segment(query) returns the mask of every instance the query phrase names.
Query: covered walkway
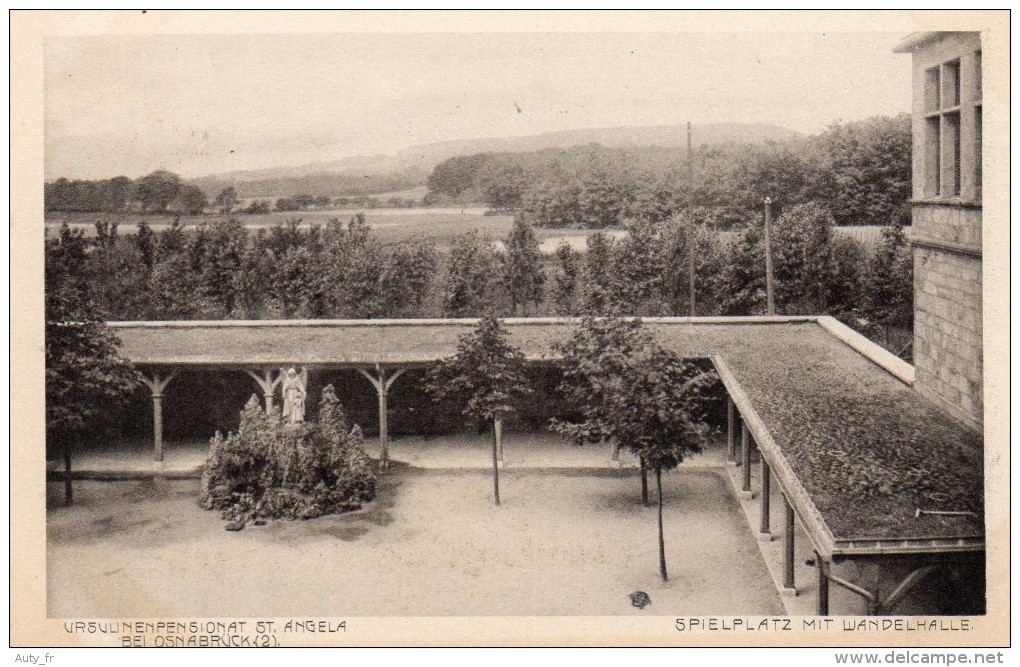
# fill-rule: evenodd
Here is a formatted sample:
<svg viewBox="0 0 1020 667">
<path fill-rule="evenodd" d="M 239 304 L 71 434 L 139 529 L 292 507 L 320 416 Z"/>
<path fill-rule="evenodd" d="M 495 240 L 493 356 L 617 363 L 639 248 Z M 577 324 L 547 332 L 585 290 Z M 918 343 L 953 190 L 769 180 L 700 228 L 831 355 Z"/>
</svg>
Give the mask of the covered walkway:
<svg viewBox="0 0 1020 667">
<path fill-rule="evenodd" d="M 644 322 L 662 344 L 689 358 L 711 359 L 728 393 L 728 456 L 739 470 L 738 493 L 746 502 L 759 497 L 760 532 L 769 542 L 773 534 L 782 536 L 783 572 L 781 587 L 793 596 L 805 587 L 798 574 L 795 524 L 801 526 L 814 556 L 816 610 L 827 615 L 831 582 L 869 601 L 869 613 L 886 613 L 933 571 L 955 566 L 969 554 L 984 553 L 982 435 L 961 423 L 913 388 L 913 368 L 829 317 L 747 317 L 743 318 L 645 318 Z M 147 374 L 153 402 L 155 459 L 163 459 L 161 399 L 178 373 L 194 370 L 246 370 L 263 393 L 268 410 L 273 405 L 281 368 L 356 369 L 379 397 L 378 457 L 384 468 L 390 457 L 387 421 L 389 390 L 406 369 L 421 367 L 455 352 L 458 336 L 473 330 L 477 320 L 147 322 L 111 323 L 126 356 Z M 578 321 L 569 319 L 506 319 L 512 338 L 532 363 L 555 363 L 553 344 L 568 337 Z M 879 582 L 886 592 L 863 588 L 834 574 L 834 567 L 848 560 L 898 559 L 913 564 L 920 555 L 924 561 L 896 582 Z"/>
</svg>

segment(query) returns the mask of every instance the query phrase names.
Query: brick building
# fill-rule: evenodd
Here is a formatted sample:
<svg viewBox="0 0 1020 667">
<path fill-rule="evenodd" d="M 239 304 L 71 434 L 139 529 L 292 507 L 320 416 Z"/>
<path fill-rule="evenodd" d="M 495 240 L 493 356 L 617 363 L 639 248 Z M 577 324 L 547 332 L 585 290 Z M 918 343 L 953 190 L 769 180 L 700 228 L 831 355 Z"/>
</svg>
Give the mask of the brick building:
<svg viewBox="0 0 1020 667">
<path fill-rule="evenodd" d="M 983 422 L 982 313 L 982 72 L 981 37 L 979 32 L 919 32 L 909 35 L 895 50 L 913 55 L 913 158 L 912 241 L 914 257 L 915 305 L 914 361 L 917 389 L 941 402 L 951 413 L 980 429 Z"/>
</svg>

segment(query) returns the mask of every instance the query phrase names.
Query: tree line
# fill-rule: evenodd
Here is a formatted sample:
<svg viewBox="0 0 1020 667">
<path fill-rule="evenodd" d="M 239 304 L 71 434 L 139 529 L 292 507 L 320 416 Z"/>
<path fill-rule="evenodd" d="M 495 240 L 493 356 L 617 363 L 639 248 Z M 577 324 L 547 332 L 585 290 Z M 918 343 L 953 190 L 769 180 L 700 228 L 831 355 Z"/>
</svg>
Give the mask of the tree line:
<svg viewBox="0 0 1020 667">
<path fill-rule="evenodd" d="M 387 246 L 378 241 L 360 214 L 344 224 L 337 218 L 322 226 L 302 226 L 296 221 L 251 231 L 238 219 L 188 230 L 176 222 L 157 232 L 143 222 L 133 234 L 120 234 L 115 223 L 98 222 L 94 238 L 65 225 L 46 244 L 47 293 L 69 284 L 88 296 L 105 318 L 116 320 L 459 317 L 495 315 L 628 315 L 661 316 L 690 314 L 692 267 L 693 263 L 695 315 L 752 315 L 766 312 L 763 221 L 759 214 L 725 236 L 713 230 L 707 209 L 695 208 L 664 222 L 634 221 L 621 239 L 597 230 L 588 235 L 585 253 L 563 242 L 551 256 L 542 254 L 533 228 L 520 216 L 503 240 L 471 230 L 454 237 L 446 247 L 424 236 Z M 863 320 L 885 328 L 909 329 L 912 321 L 912 264 L 902 228 L 888 227 L 876 249 L 870 251 L 854 239 L 833 234 L 831 213 L 823 206 L 809 203 L 790 206 L 775 221 L 772 241 L 777 312 L 784 314 L 831 314 L 861 328 Z"/>
<path fill-rule="evenodd" d="M 70 180 L 63 178 L 44 184 L 44 207 L 47 212 L 124 213 L 146 213 L 176 215 L 200 215 L 209 206 L 221 213 L 267 214 L 274 210 L 281 212 L 294 212 L 335 208 L 376 208 L 384 206 L 395 208 L 408 208 L 421 205 L 421 201 L 412 197 L 390 196 L 383 198 L 363 195 L 333 197 L 323 194 L 316 195 L 300 192 L 291 196 L 277 197 L 274 204 L 269 200 L 253 200 L 244 205 L 235 186 L 224 186 L 211 201 L 200 187 L 183 181 L 180 176 L 168 171 L 159 170 L 136 180 L 123 176 L 99 180 Z"/>
<path fill-rule="evenodd" d="M 176 174 L 163 170 L 158 170 L 135 180 L 122 176 L 101 180 L 71 180 L 61 178 L 44 185 L 44 204 L 46 212 L 128 212 L 184 214 L 192 215 L 202 213 L 207 203 L 207 197 L 200 187 L 185 182 Z"/>
<path fill-rule="evenodd" d="M 805 138 L 764 144 L 716 144 L 696 147 L 690 154 L 685 148 L 663 147 L 606 148 L 596 144 L 523 153 L 485 153 L 451 158 L 436 166 L 428 178 L 426 202 L 483 202 L 495 209 L 516 211 L 537 226 L 596 228 L 616 226 L 629 219 L 663 222 L 689 207 L 703 207 L 716 227 L 724 230 L 738 225 L 750 214 L 759 209 L 764 196 L 770 196 L 778 208 L 812 202 L 827 208 L 837 225 L 886 225 L 905 218 L 911 178 L 911 128 L 909 114 L 832 125 L 820 134 Z"/>
</svg>

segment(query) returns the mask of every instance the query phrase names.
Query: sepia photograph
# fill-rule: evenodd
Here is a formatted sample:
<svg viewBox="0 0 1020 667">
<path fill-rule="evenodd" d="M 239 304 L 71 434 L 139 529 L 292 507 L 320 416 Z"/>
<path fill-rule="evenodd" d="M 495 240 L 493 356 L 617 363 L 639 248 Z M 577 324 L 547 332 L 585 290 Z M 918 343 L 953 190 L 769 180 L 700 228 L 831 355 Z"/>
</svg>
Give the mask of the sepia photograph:
<svg viewBox="0 0 1020 667">
<path fill-rule="evenodd" d="M 219 12 L 140 11 L 13 11 L 12 40 L 12 378 L 28 378 L 30 390 L 12 399 L 12 619 L 11 646 L 195 647 L 398 646 L 1009 646 L 1008 232 L 1009 11 Z"/>
</svg>

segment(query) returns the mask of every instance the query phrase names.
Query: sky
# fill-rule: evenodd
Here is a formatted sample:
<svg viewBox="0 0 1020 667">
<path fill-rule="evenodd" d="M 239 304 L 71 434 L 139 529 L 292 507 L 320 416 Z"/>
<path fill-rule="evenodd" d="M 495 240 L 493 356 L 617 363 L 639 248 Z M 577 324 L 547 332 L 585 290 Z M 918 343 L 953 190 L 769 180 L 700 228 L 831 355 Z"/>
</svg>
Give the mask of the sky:
<svg viewBox="0 0 1020 667">
<path fill-rule="evenodd" d="M 910 111 L 910 57 L 891 52 L 904 33 L 659 33 L 555 33 L 91 36 L 50 37 L 44 45 L 44 116 L 46 179 L 136 177 L 162 167 L 188 177 L 231 171 L 300 165 L 358 155 L 391 154 L 414 145 L 456 139 L 521 136 L 561 130 L 632 125 L 760 121 L 814 134 L 833 122 Z"/>
</svg>

